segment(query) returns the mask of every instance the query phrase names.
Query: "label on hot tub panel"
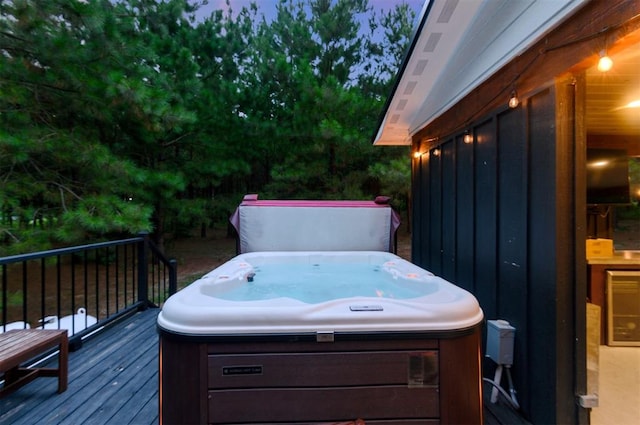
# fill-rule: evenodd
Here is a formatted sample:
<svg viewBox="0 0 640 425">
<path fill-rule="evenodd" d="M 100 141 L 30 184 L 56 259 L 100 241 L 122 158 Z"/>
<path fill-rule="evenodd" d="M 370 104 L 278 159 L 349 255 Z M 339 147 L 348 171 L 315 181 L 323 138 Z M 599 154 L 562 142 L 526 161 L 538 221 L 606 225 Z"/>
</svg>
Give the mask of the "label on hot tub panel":
<svg viewBox="0 0 640 425">
<path fill-rule="evenodd" d="M 408 388 L 414 388 L 432 387 L 440 385 L 439 384 L 438 352 L 436 350 L 409 354 L 408 371 Z"/>
<path fill-rule="evenodd" d="M 263 372 L 263 365 L 249 365 L 245 366 L 222 366 L 222 376 L 247 375 L 261 375 Z"/>
</svg>

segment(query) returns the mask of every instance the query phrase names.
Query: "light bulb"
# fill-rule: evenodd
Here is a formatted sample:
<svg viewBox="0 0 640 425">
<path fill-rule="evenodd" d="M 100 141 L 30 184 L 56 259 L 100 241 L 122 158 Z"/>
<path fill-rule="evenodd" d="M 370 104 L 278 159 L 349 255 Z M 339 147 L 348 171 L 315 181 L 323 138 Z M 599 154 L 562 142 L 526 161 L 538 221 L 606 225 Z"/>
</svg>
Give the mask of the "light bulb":
<svg viewBox="0 0 640 425">
<path fill-rule="evenodd" d="M 640 108 L 640 100 L 635 100 L 628 103 L 628 104 L 623 107 L 625 108 Z"/>
<path fill-rule="evenodd" d="M 515 91 L 513 91 L 509 100 L 508 105 L 512 109 L 517 107 L 519 104 L 519 100 Z"/>
<path fill-rule="evenodd" d="M 473 142 L 473 135 L 468 132 L 466 132 L 463 137 L 463 141 L 465 144 L 469 144 Z"/>
<path fill-rule="evenodd" d="M 597 69 L 601 72 L 605 72 L 610 71 L 613 65 L 613 62 L 610 57 L 608 57 L 604 51 L 600 53 L 600 58 L 598 62 Z"/>
</svg>

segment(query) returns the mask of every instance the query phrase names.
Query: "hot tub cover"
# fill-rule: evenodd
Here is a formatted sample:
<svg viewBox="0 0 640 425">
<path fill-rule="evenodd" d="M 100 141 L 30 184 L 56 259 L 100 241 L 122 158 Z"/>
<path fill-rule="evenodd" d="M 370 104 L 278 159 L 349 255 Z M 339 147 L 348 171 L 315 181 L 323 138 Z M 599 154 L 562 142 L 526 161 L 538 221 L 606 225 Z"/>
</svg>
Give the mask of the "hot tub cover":
<svg viewBox="0 0 640 425">
<path fill-rule="evenodd" d="M 399 215 L 389 205 L 387 197 L 378 197 L 373 201 L 357 201 L 281 200 L 258 200 L 258 195 L 246 195 L 230 219 L 239 236 L 238 253 L 244 253 L 262 251 L 382 251 L 395 252 L 395 234 L 400 224 Z"/>
</svg>

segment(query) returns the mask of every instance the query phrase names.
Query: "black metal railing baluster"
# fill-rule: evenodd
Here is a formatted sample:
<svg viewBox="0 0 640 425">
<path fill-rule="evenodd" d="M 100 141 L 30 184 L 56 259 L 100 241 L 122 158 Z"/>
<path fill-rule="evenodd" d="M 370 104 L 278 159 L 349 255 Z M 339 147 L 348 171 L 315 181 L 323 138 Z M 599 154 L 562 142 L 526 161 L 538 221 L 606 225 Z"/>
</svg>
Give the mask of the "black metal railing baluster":
<svg viewBox="0 0 640 425">
<path fill-rule="evenodd" d="M 114 271 L 115 275 L 116 299 L 116 304 L 119 309 L 120 305 L 120 298 L 119 277 L 120 277 L 119 270 L 119 251 L 121 251 L 116 246 L 115 253 L 115 267 Z M 126 307 L 126 302 L 124 307 L 122 308 Z"/>
<path fill-rule="evenodd" d="M 177 291 L 177 260 L 175 259 L 171 259 L 170 262 L 170 270 L 169 287 L 169 291 L 168 296 L 175 294 Z"/>
<path fill-rule="evenodd" d="M 71 256 L 71 285 L 70 289 L 71 297 L 71 335 L 75 335 L 75 314 L 76 310 L 75 301 L 75 275 L 76 257 L 73 253 Z M 62 317 L 64 316 L 59 316 L 59 324 Z"/>
<path fill-rule="evenodd" d="M 27 285 L 27 261 L 25 261 L 21 264 L 23 264 L 22 295 L 23 295 L 22 310 L 22 321 L 26 323 L 28 321 L 27 316 L 28 318 L 27 307 L 28 292 Z"/>
<path fill-rule="evenodd" d="M 56 286 L 57 294 L 57 301 L 56 314 L 59 319 L 61 316 L 61 301 L 62 297 L 61 290 L 61 255 L 57 255 L 57 276 L 56 280 L 57 280 Z M 43 329 L 44 327 L 44 317 L 43 319 Z M 59 321 L 57 322 L 58 327 L 59 329 Z"/>
<path fill-rule="evenodd" d="M 110 279 L 109 267 L 108 250 L 105 253 L 106 256 L 105 261 L 105 269 L 104 274 L 106 286 L 106 298 L 107 308 L 109 312 L 116 313 L 119 311 L 117 304 L 114 306 L 113 294 L 113 288 Z"/>
<path fill-rule="evenodd" d="M 169 290 L 170 274 L 170 267 L 172 267 L 172 266 L 171 262 L 169 265 L 165 266 L 165 276 L 162 290 L 163 298 L 167 296 Z"/>
<path fill-rule="evenodd" d="M 166 282 L 166 278 L 167 274 L 166 265 L 162 264 L 159 260 L 159 270 L 158 268 L 159 277 L 158 284 L 157 282 L 158 305 L 160 305 L 163 297 L 164 290 L 163 288 Z"/>
<path fill-rule="evenodd" d="M 46 308 L 46 257 L 42 257 L 40 262 L 41 272 L 41 300 L 40 317 L 44 320 Z M 43 325 L 44 327 L 44 322 Z"/>
<path fill-rule="evenodd" d="M 83 251 L 83 278 L 84 300 L 84 307 L 86 311 L 87 315 L 85 317 L 85 329 L 88 324 L 87 318 L 89 314 L 89 300 L 88 296 L 89 292 L 88 281 L 88 251 Z"/>
<path fill-rule="evenodd" d="M 128 280 L 128 272 L 129 274 L 128 265 L 128 258 L 127 247 L 125 244 L 124 249 L 124 258 L 123 262 L 124 278 L 124 302 L 125 306 L 128 306 L 128 296 L 127 298 L 128 292 L 127 286 Z"/>
<path fill-rule="evenodd" d="M 96 264 L 94 264 L 95 285 L 96 303 L 96 317 L 99 321 L 101 311 L 100 308 L 100 287 L 99 270 Z M 109 315 L 105 315 L 106 318 Z"/>
<path fill-rule="evenodd" d="M 146 305 L 148 301 L 148 257 L 149 252 L 148 243 L 149 236 L 146 232 L 141 234 L 143 241 L 138 244 L 138 299 L 137 301 L 145 304 L 140 306 L 141 309 L 146 309 Z"/>
<path fill-rule="evenodd" d="M 137 290 L 138 280 L 137 265 L 139 261 L 138 256 L 139 248 L 137 244 L 136 247 L 132 249 L 132 271 L 131 269 L 132 277 L 132 286 L 131 290 L 132 304 L 136 303 Z"/>
<path fill-rule="evenodd" d="M 108 318 L 111 314 L 111 308 L 109 296 L 110 289 L 108 280 L 105 279 L 104 292 L 105 290 L 105 301 L 106 315 Z M 99 249 L 97 249 L 96 252 L 96 265 L 95 263 L 96 270 L 99 270 L 100 266 L 100 262 L 101 258 Z M 99 277 L 99 272 L 97 274 Z"/>
<path fill-rule="evenodd" d="M 8 286 L 7 271 L 7 267 L 4 263 L 2 266 L 2 298 L 1 296 L 2 304 L 2 322 L 3 332 L 6 331 L 7 320 L 8 314 L 7 312 L 8 308 Z"/>
<path fill-rule="evenodd" d="M 159 274 L 157 262 L 158 262 L 157 256 L 153 255 L 152 254 L 152 259 L 151 263 L 152 265 L 151 276 L 152 276 L 150 288 L 151 288 L 151 296 L 150 300 L 155 303 L 156 295 L 156 284 Z M 156 276 L 156 272 L 158 272 L 158 276 Z"/>
</svg>

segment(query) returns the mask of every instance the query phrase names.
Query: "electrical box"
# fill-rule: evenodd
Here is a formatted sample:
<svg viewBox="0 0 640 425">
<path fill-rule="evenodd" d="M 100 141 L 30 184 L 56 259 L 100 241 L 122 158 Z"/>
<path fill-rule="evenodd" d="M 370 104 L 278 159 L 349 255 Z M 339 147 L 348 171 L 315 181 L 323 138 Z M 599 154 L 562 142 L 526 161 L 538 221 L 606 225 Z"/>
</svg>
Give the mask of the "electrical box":
<svg viewBox="0 0 640 425">
<path fill-rule="evenodd" d="M 491 358 L 496 363 L 500 365 L 505 365 L 509 366 L 513 364 L 513 358 L 515 331 L 514 327 L 510 325 L 508 321 L 502 320 L 488 320 L 487 335 L 486 356 Z"/>
</svg>

